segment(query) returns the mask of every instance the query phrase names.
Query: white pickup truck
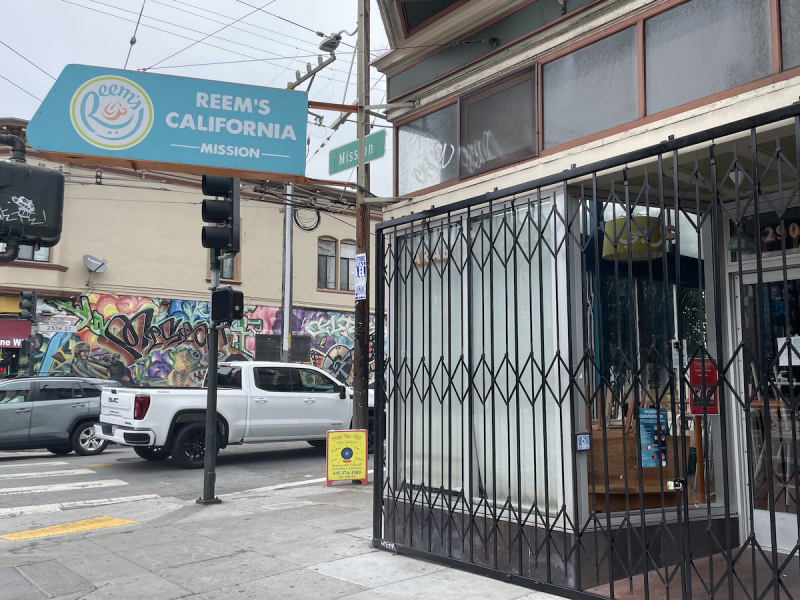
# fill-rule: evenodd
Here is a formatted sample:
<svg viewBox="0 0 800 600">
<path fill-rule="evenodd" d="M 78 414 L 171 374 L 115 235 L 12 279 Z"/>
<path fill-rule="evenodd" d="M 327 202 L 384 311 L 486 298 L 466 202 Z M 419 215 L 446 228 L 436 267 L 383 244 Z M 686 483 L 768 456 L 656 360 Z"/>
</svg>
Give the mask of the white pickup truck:
<svg viewBox="0 0 800 600">
<path fill-rule="evenodd" d="M 235 444 L 304 440 L 316 447 L 325 448 L 327 431 L 350 428 L 352 413 L 352 391 L 320 369 L 306 365 L 268 362 L 227 362 L 219 364 L 218 385 L 218 413 L 217 428 L 220 448 Z M 185 468 L 202 468 L 204 460 L 206 388 L 151 387 L 134 388 L 105 387 L 102 392 L 99 423 L 95 424 L 95 435 L 102 439 L 132 447 L 140 457 L 151 461 L 164 460 L 171 455 L 174 462 Z"/>
</svg>

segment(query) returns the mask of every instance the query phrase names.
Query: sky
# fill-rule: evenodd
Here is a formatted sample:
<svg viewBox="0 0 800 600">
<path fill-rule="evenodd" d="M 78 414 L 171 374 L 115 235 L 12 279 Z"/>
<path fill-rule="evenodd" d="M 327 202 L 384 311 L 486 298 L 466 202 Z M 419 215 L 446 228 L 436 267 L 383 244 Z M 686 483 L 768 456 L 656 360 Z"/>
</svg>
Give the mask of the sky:
<svg viewBox="0 0 800 600">
<path fill-rule="evenodd" d="M 355 31 L 357 23 L 357 0 L 143 0 L 7 0 L 2 3 L 4 22 L 17 24 L 0 32 L 0 117 L 31 118 L 65 65 L 72 63 L 118 68 L 138 69 L 156 66 L 151 72 L 282 88 L 295 79 L 295 71 L 305 72 L 308 61 L 316 67 L 318 55 L 328 56 L 317 48 L 322 40 L 315 32 Z M 323 126 L 308 124 L 310 143 L 306 171 L 307 177 L 356 180 L 355 170 L 330 176 L 328 172 L 328 150 L 357 139 L 355 123 L 346 123 L 335 132 L 327 128 L 340 114 L 315 111 L 324 116 Z M 335 62 L 317 75 L 310 90 L 309 100 L 350 104 L 356 99 L 356 66 L 346 87 L 356 37 L 344 35 Z M 371 192 L 379 196 L 392 196 L 391 129 L 387 129 L 387 156 L 371 163 Z M 376 2 L 371 0 L 371 53 L 374 58 L 389 48 Z M 371 68 L 371 104 L 385 103 L 385 78 Z M 135 30 L 136 44 L 129 45 Z M 376 125 L 389 125 L 378 118 Z M 297 88 L 306 90 L 307 82 Z"/>
</svg>

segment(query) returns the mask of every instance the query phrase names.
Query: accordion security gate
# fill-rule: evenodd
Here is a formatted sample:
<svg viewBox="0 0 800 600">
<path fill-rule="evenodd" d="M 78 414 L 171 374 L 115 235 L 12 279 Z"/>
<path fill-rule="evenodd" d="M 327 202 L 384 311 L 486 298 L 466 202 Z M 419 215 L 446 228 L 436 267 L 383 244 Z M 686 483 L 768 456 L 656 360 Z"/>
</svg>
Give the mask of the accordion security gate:
<svg viewBox="0 0 800 600">
<path fill-rule="evenodd" d="M 526 184 L 379 224 L 376 235 L 376 318 L 389 324 L 377 332 L 377 355 L 374 544 L 570 597 L 648 598 L 800 598 L 798 426 L 800 383 L 800 196 L 799 184 L 800 105 L 795 105 Z"/>
</svg>

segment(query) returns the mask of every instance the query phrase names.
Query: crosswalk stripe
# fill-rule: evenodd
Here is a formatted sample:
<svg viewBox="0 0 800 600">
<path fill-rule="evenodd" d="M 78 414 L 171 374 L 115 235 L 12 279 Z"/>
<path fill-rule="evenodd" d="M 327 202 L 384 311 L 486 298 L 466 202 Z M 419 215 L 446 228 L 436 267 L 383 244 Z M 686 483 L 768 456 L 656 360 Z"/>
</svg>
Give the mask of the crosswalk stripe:
<svg viewBox="0 0 800 600">
<path fill-rule="evenodd" d="M 7 508 L 0 509 L 0 518 L 6 518 L 44 514 L 58 512 L 65 510 L 96 507 L 126 503 L 158 498 L 161 496 L 154 494 L 147 494 L 134 496 L 109 498 L 59 503 Z"/>
<path fill-rule="evenodd" d="M 17 473 L 6 473 L 0 474 L 0 480 L 21 479 L 25 479 L 60 476 L 69 476 L 93 474 L 97 472 L 89 469 L 68 469 L 66 470 L 39 472 Z"/>
<path fill-rule="evenodd" d="M 24 540 L 78 532 L 89 531 L 124 525 L 136 524 L 136 521 L 127 520 L 118 518 L 106 517 L 97 517 L 95 518 L 30 530 L 2 535 L 0 537 L 9 540 Z"/>
<path fill-rule="evenodd" d="M 109 480 L 101 480 L 89 482 L 80 482 L 33 486 L 0 489 L 0 496 L 25 494 L 32 493 L 39 493 L 69 491 L 96 488 L 122 486 L 129 485 L 124 481 L 116 479 Z"/>
<path fill-rule="evenodd" d="M 28 467 L 53 466 L 70 464 L 66 461 L 55 461 L 51 462 L 42 462 L 30 463 L 8 464 L 0 464 L 0 468 L 13 468 Z"/>
</svg>

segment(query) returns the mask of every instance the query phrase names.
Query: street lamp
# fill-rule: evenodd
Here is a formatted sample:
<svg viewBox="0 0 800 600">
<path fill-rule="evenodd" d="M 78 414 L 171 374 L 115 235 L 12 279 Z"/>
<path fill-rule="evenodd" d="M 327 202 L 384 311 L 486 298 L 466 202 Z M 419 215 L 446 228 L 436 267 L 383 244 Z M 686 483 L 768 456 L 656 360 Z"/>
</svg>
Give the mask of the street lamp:
<svg viewBox="0 0 800 600">
<path fill-rule="evenodd" d="M 348 33 L 345 29 L 337 33 L 333 33 L 328 36 L 321 32 L 316 32 L 317 35 L 324 38 L 320 44 L 319 49 L 326 52 L 334 52 L 338 47 L 342 39 L 342 33 L 351 36 L 356 35 L 357 29 L 350 33 Z"/>
</svg>

